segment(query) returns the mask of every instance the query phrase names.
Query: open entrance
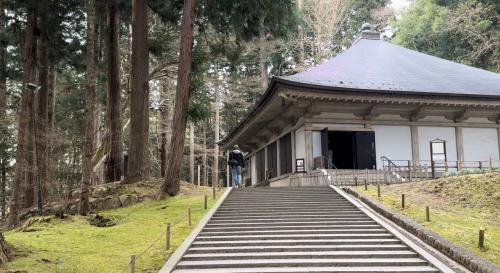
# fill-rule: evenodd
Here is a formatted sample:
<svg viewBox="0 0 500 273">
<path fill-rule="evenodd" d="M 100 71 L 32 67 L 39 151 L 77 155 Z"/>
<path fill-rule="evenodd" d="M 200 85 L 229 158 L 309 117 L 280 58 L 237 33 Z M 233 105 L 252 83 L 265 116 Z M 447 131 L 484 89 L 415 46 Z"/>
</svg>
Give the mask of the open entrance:
<svg viewBox="0 0 500 273">
<path fill-rule="evenodd" d="M 374 132 L 362 131 L 329 131 L 326 129 L 322 131 L 322 154 L 326 160 L 325 165 L 331 167 L 332 163 L 337 169 L 376 169 L 375 138 Z"/>
</svg>

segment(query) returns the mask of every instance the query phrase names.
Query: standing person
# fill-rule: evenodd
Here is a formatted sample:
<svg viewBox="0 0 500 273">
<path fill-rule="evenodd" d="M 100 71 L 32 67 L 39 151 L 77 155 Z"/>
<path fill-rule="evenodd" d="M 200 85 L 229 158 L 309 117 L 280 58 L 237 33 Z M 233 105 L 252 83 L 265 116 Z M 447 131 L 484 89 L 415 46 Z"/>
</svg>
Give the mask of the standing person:
<svg viewBox="0 0 500 273">
<path fill-rule="evenodd" d="M 241 178 L 242 168 L 244 168 L 244 160 L 242 152 L 239 150 L 239 146 L 238 145 L 234 145 L 233 149 L 234 150 L 230 152 L 229 158 L 229 162 L 228 162 L 231 167 L 231 171 L 233 184 L 234 187 L 241 187 Z"/>
</svg>

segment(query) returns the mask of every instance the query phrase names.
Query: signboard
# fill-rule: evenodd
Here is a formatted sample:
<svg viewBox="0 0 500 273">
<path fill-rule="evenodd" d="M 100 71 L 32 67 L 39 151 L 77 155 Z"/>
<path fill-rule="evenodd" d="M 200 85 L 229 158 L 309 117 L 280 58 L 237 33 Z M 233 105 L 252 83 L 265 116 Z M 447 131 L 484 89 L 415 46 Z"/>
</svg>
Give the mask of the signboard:
<svg viewBox="0 0 500 273">
<path fill-rule="evenodd" d="M 301 158 L 302 159 L 296 159 L 296 173 L 303 173 L 307 172 L 305 170 L 305 159 Z"/>
</svg>

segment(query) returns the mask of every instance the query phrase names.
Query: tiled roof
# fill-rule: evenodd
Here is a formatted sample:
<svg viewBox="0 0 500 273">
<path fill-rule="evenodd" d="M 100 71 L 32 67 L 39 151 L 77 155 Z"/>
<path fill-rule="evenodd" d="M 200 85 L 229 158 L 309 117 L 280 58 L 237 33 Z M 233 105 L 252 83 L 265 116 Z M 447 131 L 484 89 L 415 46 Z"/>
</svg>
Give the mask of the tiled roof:
<svg viewBox="0 0 500 273">
<path fill-rule="evenodd" d="M 500 96 L 500 74 L 457 63 L 401 47 L 381 40 L 362 38 L 346 51 L 320 65 L 308 69 L 304 71 L 290 76 L 277 78 L 277 80 L 283 79 L 289 84 L 293 82 L 334 88 L 338 87 L 343 88 L 378 91 L 424 93 L 480 96 Z"/>
</svg>

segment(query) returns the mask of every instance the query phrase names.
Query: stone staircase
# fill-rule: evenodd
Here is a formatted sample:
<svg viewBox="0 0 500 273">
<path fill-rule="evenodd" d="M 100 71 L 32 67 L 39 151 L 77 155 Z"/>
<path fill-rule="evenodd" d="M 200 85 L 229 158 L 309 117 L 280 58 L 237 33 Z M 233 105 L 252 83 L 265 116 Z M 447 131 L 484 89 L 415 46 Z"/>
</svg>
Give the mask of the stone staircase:
<svg viewBox="0 0 500 273">
<path fill-rule="evenodd" d="M 353 273 L 370 272 L 374 273 L 381 272 L 440 272 L 417 253 L 335 191 L 327 187 L 303 187 L 301 188 L 256 188 L 234 189 L 213 216 L 189 248 L 175 268 L 174 273 L 193 272 L 345 272 Z"/>
</svg>

